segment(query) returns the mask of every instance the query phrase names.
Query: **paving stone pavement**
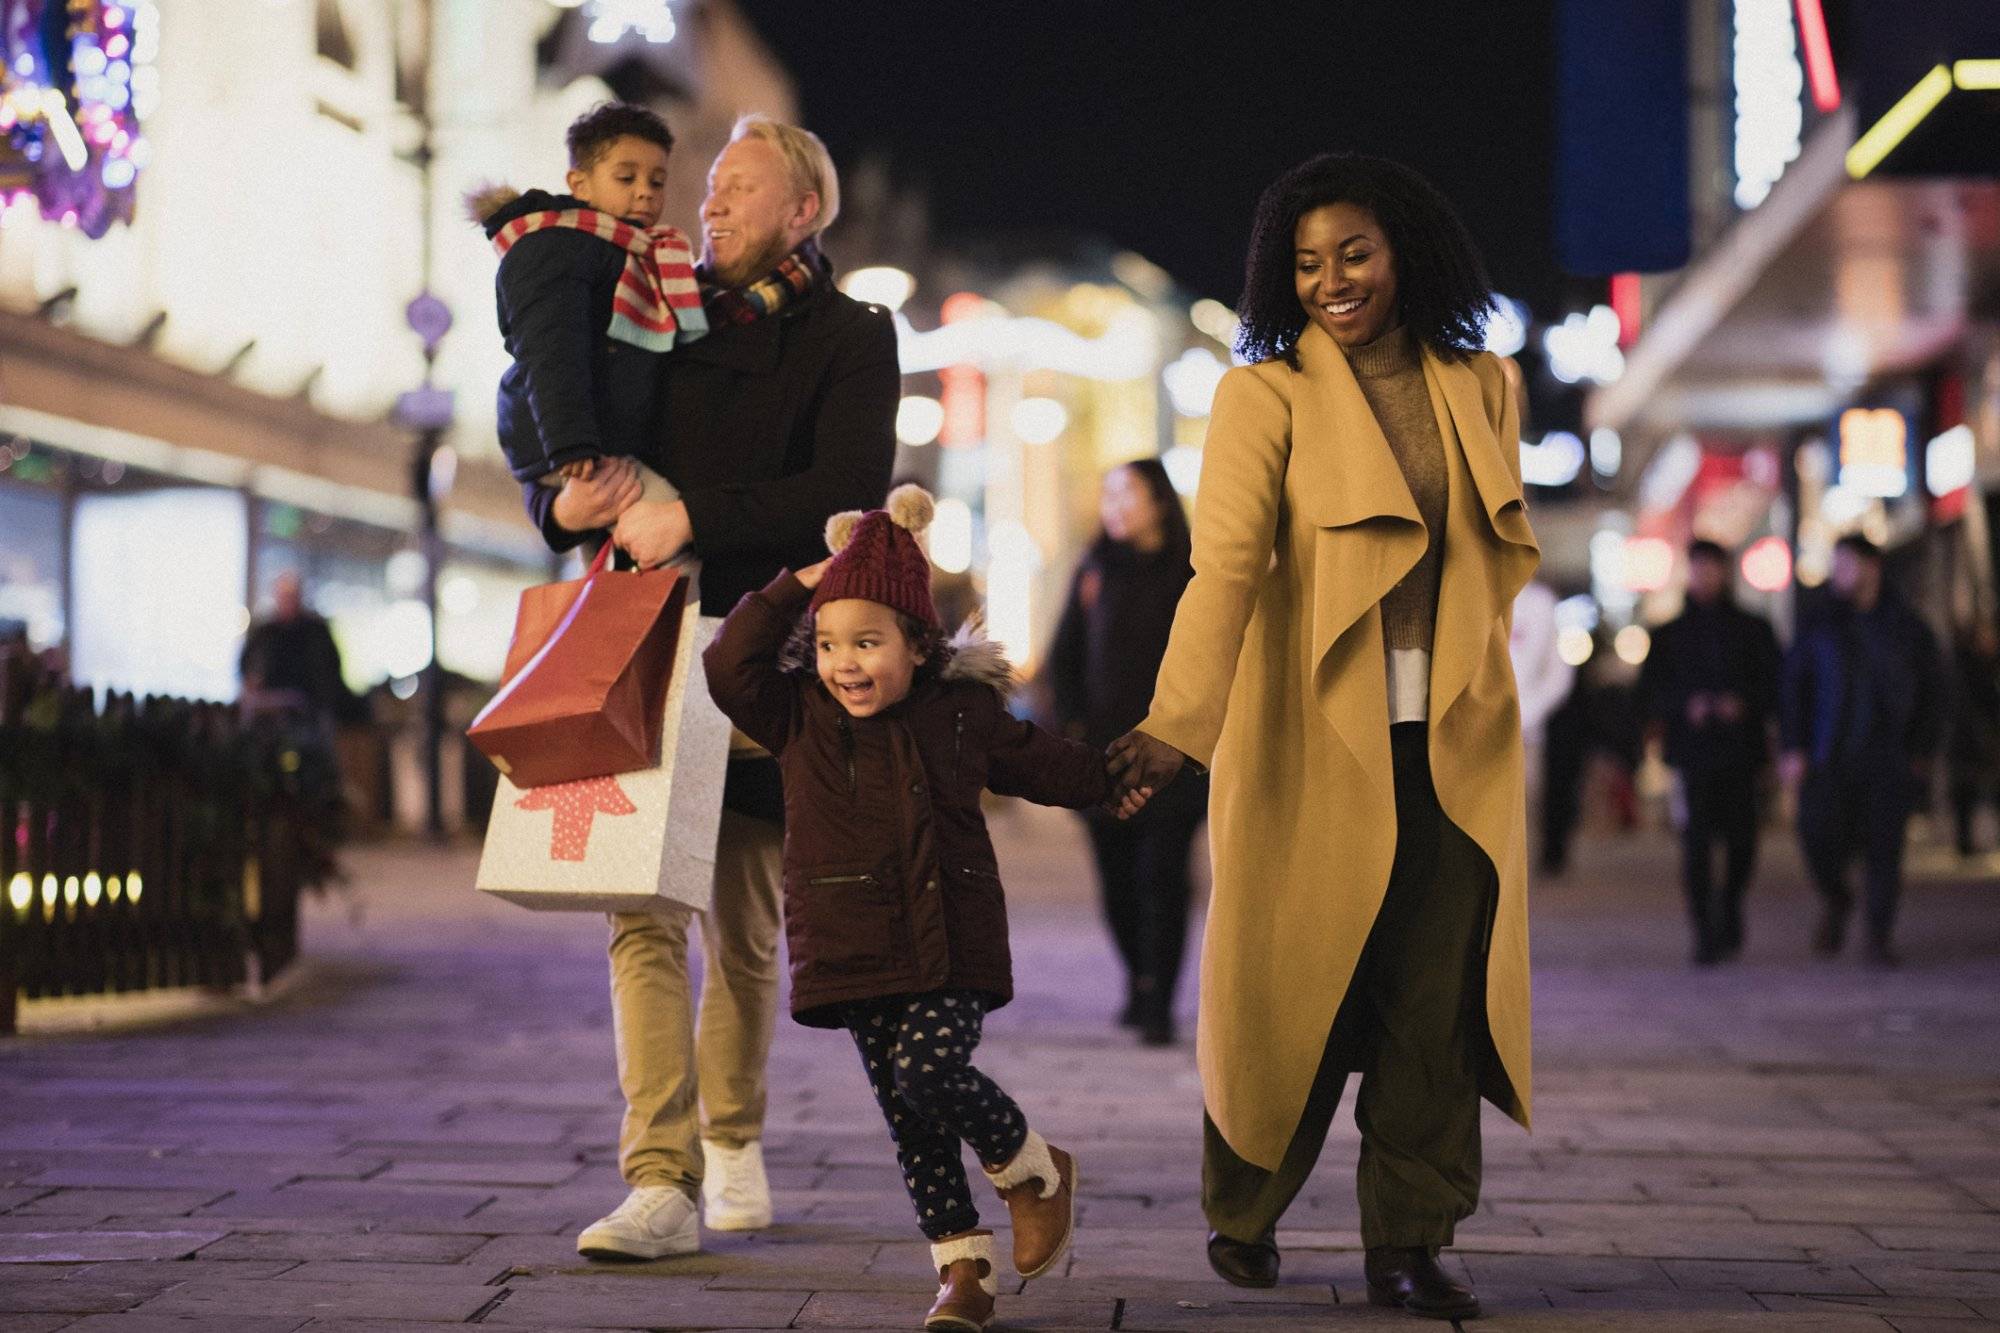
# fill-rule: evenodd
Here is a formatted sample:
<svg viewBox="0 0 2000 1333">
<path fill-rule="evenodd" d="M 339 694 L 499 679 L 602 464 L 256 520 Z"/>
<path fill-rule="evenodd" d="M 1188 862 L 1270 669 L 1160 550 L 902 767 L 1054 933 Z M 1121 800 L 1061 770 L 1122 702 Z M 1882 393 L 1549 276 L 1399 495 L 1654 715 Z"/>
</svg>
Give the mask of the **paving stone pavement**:
<svg viewBox="0 0 2000 1333">
<path fill-rule="evenodd" d="M 845 1038 L 782 1023 L 772 1064 L 768 1145 L 779 1223 L 759 1236 L 712 1235 L 699 1257 L 614 1268 L 579 1260 L 573 1233 L 621 1197 L 601 921 L 487 903 L 469 890 L 473 853 L 383 846 L 353 852 L 351 890 L 309 911 L 306 965 L 274 998 L 170 1025 L 0 1040 L 0 1333 L 336 1333 L 473 1323 L 540 1329 L 915 1328 L 931 1289 L 885 1137 Z M 1813 910 L 1786 838 L 1773 836 L 1753 908 L 1748 961 L 1723 971 L 1691 971 L 1667 846 L 1657 838 L 1586 843 L 1568 880 L 1535 886 L 1537 1128 L 1532 1136 L 1489 1113 L 1485 1197 L 1448 1262 L 1478 1284 L 1490 1329 L 1957 1330 L 2000 1318 L 2000 880 L 1941 873 L 1911 888 L 1900 972 L 1810 961 L 1804 945 Z M 1403 1325 L 1408 1317 L 1365 1304 L 1352 1185 L 1355 1131 L 1343 1120 L 1283 1232 L 1284 1283 L 1263 1293 L 1225 1287 L 1206 1270 L 1198 1198 L 1199 1093 L 1190 1049 L 1141 1050 L 1109 1024 L 1117 972 L 1094 914 L 1081 837 L 1069 816 L 1008 806 L 994 819 L 1013 904 L 1021 1000 L 991 1019 L 981 1061 L 1082 1165 L 1081 1233 L 1063 1273 L 1005 1290 L 1002 1329 L 1285 1330 Z"/>
</svg>

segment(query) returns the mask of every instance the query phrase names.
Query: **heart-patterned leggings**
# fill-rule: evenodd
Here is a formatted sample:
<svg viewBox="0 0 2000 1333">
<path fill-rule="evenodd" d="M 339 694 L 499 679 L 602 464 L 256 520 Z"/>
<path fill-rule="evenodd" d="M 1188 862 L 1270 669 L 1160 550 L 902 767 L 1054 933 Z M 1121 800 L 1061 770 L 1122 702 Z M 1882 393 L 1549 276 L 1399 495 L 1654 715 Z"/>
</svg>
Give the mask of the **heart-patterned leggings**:
<svg viewBox="0 0 2000 1333">
<path fill-rule="evenodd" d="M 1028 1126 L 1019 1108 L 1007 1094 L 969 1062 L 982 1033 L 984 1002 L 977 994 L 963 991 L 939 991 L 850 1004 L 842 1017 L 858 1046 L 875 1097 L 887 1122 L 921 1231 L 932 1241 L 976 1228 L 978 1217 L 961 1159 L 961 1143 L 971 1147 L 985 1169 L 997 1170 L 1013 1159 L 1024 1143 Z"/>
</svg>

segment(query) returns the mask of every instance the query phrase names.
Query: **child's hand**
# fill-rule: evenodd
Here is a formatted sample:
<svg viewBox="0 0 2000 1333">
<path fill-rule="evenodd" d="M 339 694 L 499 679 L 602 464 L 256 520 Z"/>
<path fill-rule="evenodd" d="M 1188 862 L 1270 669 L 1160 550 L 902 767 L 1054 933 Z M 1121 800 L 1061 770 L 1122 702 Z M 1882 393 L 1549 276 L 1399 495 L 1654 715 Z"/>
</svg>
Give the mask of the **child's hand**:
<svg viewBox="0 0 2000 1333">
<path fill-rule="evenodd" d="M 804 570 L 796 572 L 794 576 L 802 586 L 809 590 L 816 589 L 820 583 L 828 566 L 832 563 L 830 557 Z"/>
<path fill-rule="evenodd" d="M 1141 787 L 1126 792 L 1121 799 L 1114 793 L 1112 800 L 1107 802 L 1107 810 L 1121 820 L 1129 820 L 1143 809 L 1152 794 L 1152 789 L 1148 787 Z"/>
<path fill-rule="evenodd" d="M 565 480 L 589 481 L 594 474 L 597 459 L 584 459 L 569 464 L 559 469 L 557 474 Z"/>
<path fill-rule="evenodd" d="M 553 502 L 552 517 L 558 526 L 571 533 L 598 531 L 611 528 L 625 511 L 639 500 L 642 488 L 634 465 L 629 459 L 613 458 L 594 468 L 592 476 L 586 480 L 566 479 Z"/>
</svg>

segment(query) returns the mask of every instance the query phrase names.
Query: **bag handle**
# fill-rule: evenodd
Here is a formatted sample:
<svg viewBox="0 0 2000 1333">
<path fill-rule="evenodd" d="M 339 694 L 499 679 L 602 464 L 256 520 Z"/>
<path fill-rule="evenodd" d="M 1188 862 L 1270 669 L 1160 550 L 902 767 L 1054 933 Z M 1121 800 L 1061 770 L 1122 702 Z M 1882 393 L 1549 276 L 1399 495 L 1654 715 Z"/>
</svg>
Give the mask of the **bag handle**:
<svg viewBox="0 0 2000 1333">
<path fill-rule="evenodd" d="M 584 579 L 588 580 L 611 568 L 611 559 L 614 548 L 614 542 L 607 536 L 600 546 L 592 562 L 585 572 Z"/>
</svg>

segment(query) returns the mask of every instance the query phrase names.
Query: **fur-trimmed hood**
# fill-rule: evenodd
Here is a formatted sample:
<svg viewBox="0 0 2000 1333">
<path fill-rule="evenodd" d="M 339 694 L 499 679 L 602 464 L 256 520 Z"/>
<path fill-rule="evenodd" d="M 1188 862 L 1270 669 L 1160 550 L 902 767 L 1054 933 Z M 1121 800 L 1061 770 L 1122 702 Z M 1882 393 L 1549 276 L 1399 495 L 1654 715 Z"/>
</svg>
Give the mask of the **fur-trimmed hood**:
<svg viewBox="0 0 2000 1333">
<path fill-rule="evenodd" d="M 965 683 L 989 687 L 1004 700 L 1010 700 L 1020 687 L 1020 678 L 999 643 L 988 636 L 982 618 L 974 616 L 943 644 L 934 678 L 947 685 Z M 813 645 L 813 620 L 810 613 L 801 618 L 779 657 L 779 666 L 786 674 L 816 676 L 815 653 Z"/>
<path fill-rule="evenodd" d="M 1019 687 L 1019 677 L 1001 645 L 987 635 L 982 620 L 976 619 L 967 622 L 946 644 L 947 656 L 940 669 L 940 679 L 949 682 L 963 682 L 984 685 L 992 689 L 1004 699 L 1010 699 Z"/>
<path fill-rule="evenodd" d="M 507 223 L 525 214 L 588 207 L 583 201 L 570 195 L 538 189 L 521 191 L 503 183 L 487 182 L 470 190 L 462 197 L 467 218 L 482 228 L 490 240 Z"/>
</svg>

